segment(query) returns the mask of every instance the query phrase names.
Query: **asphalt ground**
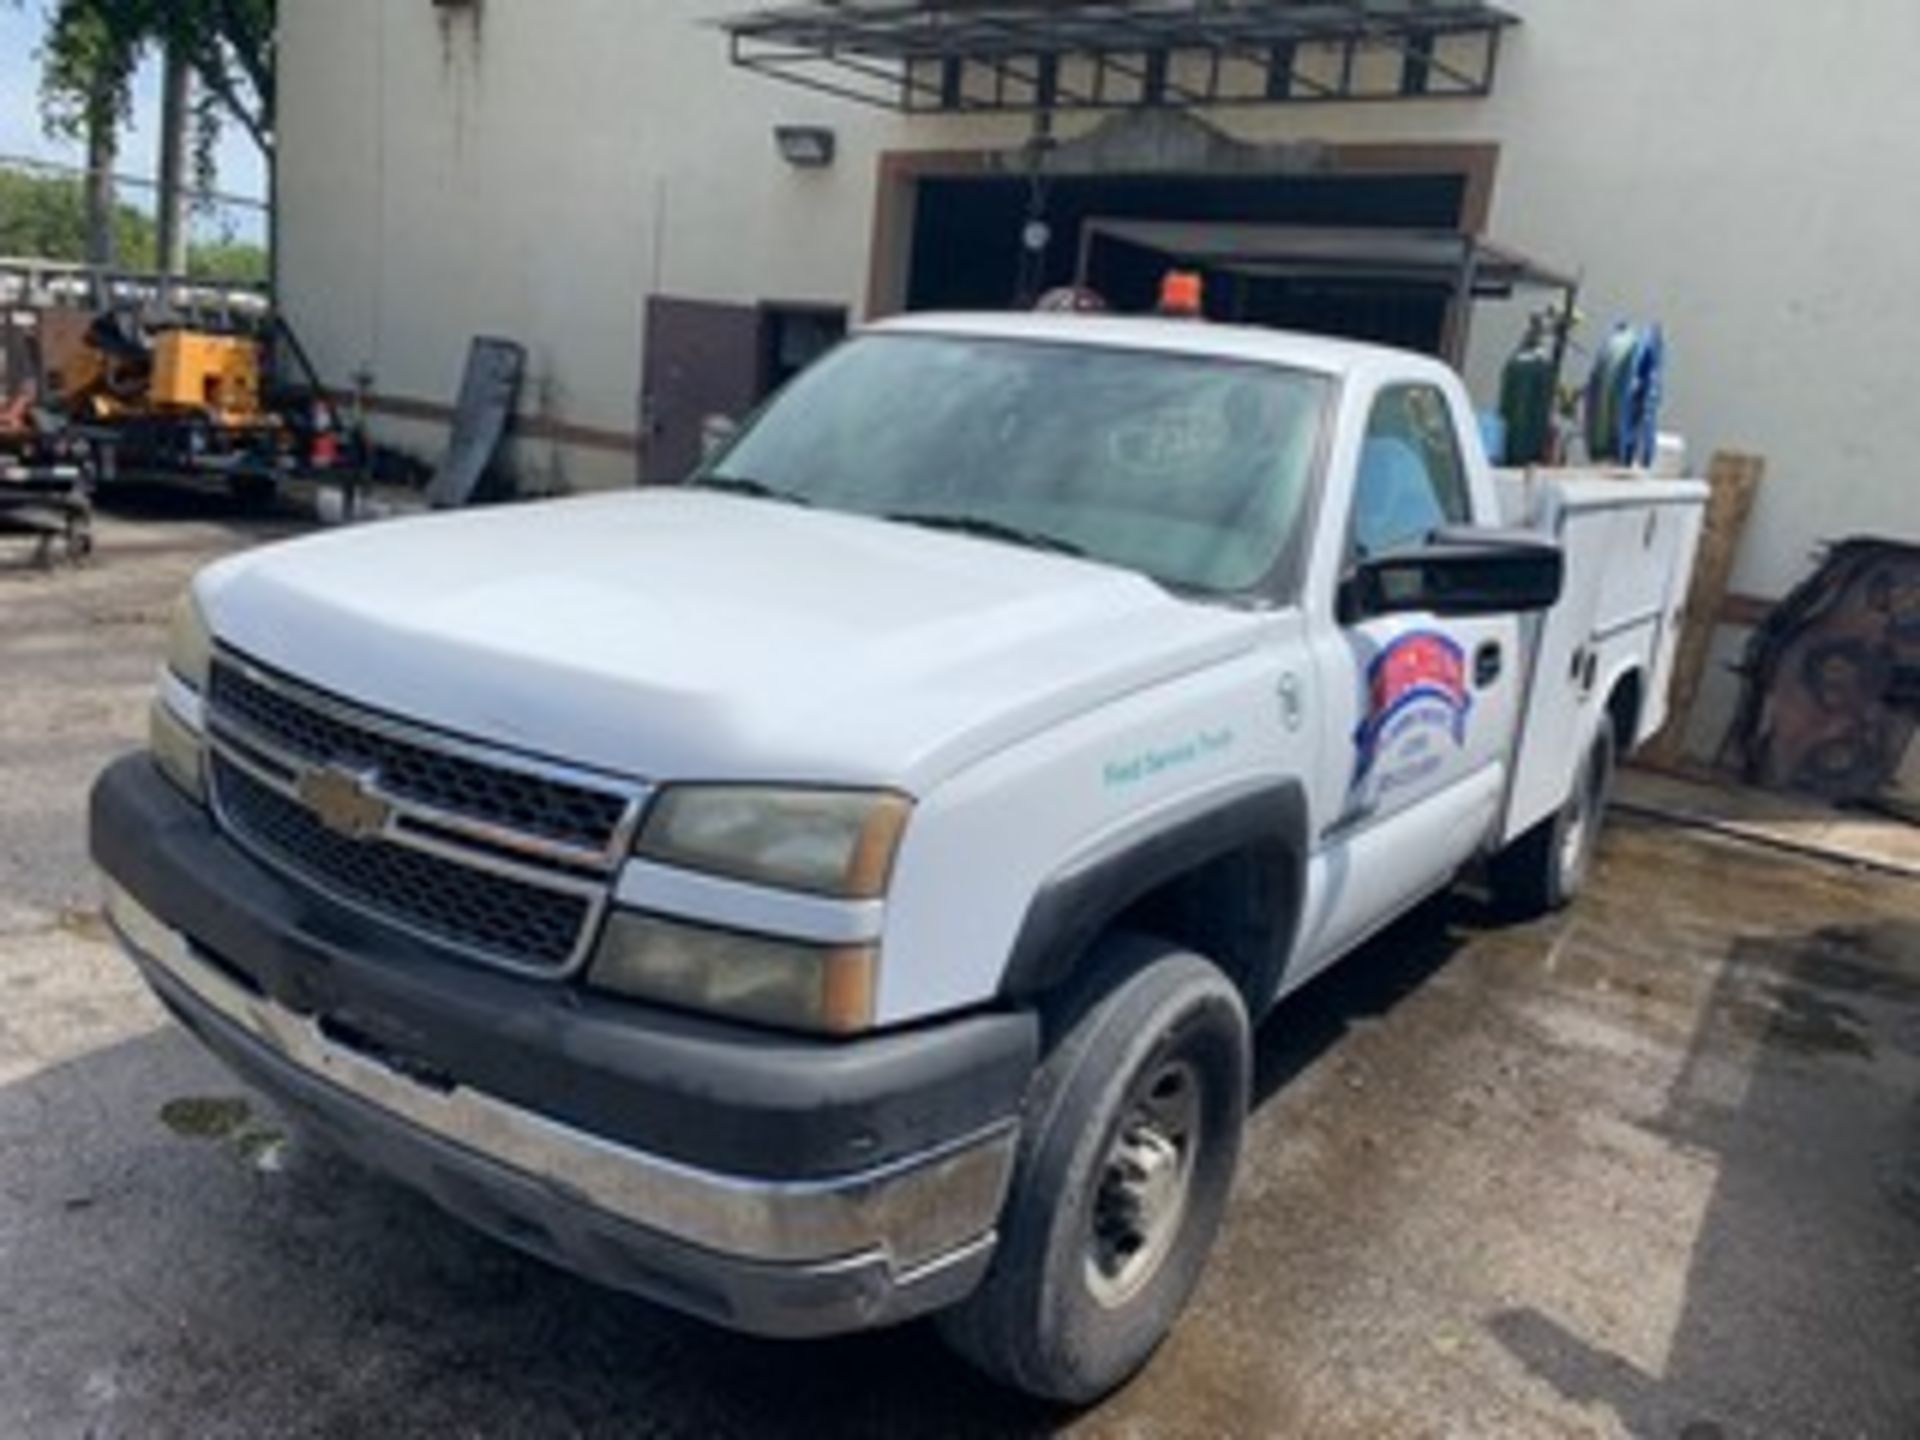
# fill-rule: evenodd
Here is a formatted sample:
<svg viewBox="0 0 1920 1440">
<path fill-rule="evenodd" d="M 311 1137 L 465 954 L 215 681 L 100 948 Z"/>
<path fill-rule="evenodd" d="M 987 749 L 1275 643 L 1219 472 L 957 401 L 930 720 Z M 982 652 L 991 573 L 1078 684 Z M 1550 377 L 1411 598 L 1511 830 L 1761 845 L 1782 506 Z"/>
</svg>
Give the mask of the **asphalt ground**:
<svg viewBox="0 0 1920 1440">
<path fill-rule="evenodd" d="M 421 1200 L 301 1138 L 163 1017 L 106 939 L 82 835 L 86 787 L 106 760 L 139 743 L 169 602 L 205 559 L 296 528 L 292 517 L 245 518 L 221 502 L 148 495 L 101 518 L 97 559 L 85 568 L 38 571 L 0 539 L 0 1436 L 999 1434 L 1357 1436 L 1917 1437 L 1920 1428 L 1920 886 L 1635 820 L 1611 828 L 1591 891 L 1569 915 L 1522 927 L 1497 925 L 1467 892 L 1431 904 L 1281 1009 L 1261 1033 L 1259 1095 L 1228 1229 L 1191 1314 L 1144 1375 L 1101 1407 L 1076 1416 L 999 1395 L 947 1356 L 926 1327 L 826 1343 L 779 1345 L 729 1336 L 563 1274 L 471 1233 Z"/>
</svg>

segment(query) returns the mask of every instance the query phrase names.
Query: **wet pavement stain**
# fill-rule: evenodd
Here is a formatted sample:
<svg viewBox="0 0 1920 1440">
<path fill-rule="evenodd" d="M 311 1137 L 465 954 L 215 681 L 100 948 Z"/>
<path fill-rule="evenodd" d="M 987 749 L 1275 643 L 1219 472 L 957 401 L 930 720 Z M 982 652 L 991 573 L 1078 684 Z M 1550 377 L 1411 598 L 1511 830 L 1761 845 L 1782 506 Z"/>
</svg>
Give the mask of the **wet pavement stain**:
<svg viewBox="0 0 1920 1440">
<path fill-rule="evenodd" d="M 1879 996 L 1907 1003 L 1920 1002 L 1920 924 L 1891 921 L 1869 926 L 1833 926 L 1816 931 L 1800 948 L 1794 960 L 1797 979 L 1819 988 Z"/>
<path fill-rule="evenodd" d="M 1897 1051 L 1914 1055 L 1920 1032 L 1920 927 L 1898 919 L 1873 924 L 1826 926 L 1802 934 L 1782 933 L 1744 938 L 1725 958 L 1730 973 L 1720 1013 L 1730 1030 L 1804 1057 L 1838 1055 L 1873 1060 L 1883 1039 Z"/>
<path fill-rule="evenodd" d="M 1897 1121 L 1920 1088 L 1920 1002 L 1920 887 L 1687 838 L 1658 826 L 1622 824 L 1610 833 L 1594 889 L 1563 916 L 1503 927 L 1466 893 L 1428 907 L 1282 1008 L 1263 1030 L 1260 1098 L 1226 1242 L 1201 1303 L 1153 1369 L 1087 1427 L 1090 1434 L 1607 1435 L 1920 1436 L 1920 1377 L 1909 1363 L 1920 1330 L 1920 1131 Z"/>
<path fill-rule="evenodd" d="M 1768 987 L 1765 1004 L 1735 1008 L 1736 1023 L 1752 1024 L 1768 1043 L 1807 1054 L 1847 1054 L 1871 1059 L 1875 1051 L 1868 1032 L 1868 1022 L 1861 1012 L 1845 1004 L 1832 1001 L 1813 988 L 1781 983 Z"/>
<path fill-rule="evenodd" d="M 189 1097 L 172 1100 L 162 1106 L 158 1116 L 168 1129 L 182 1138 L 224 1144 L 244 1167 L 263 1173 L 279 1173 L 287 1167 L 291 1142 L 288 1133 L 276 1125 L 257 1119 L 250 1104 L 243 1099 L 224 1097 Z"/>
<path fill-rule="evenodd" d="M 275 1127 L 260 1125 L 251 1125 L 242 1129 L 232 1137 L 234 1151 L 243 1164 L 262 1173 L 278 1173 L 286 1168 L 290 1139 L 286 1132 Z"/>
<path fill-rule="evenodd" d="M 162 1105 L 158 1115 L 162 1123 L 179 1137 L 200 1140 L 224 1140 L 230 1138 L 252 1118 L 252 1107 L 244 1099 L 221 1097 L 185 1097 L 171 1100 Z"/>
</svg>

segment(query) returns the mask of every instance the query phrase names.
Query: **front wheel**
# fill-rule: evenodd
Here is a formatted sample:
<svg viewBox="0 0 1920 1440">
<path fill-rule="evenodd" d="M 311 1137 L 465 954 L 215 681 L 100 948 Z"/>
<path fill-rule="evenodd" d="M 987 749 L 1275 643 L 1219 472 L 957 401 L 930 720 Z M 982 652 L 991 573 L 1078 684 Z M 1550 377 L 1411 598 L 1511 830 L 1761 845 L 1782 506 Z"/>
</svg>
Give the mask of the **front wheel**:
<svg viewBox="0 0 1920 1440">
<path fill-rule="evenodd" d="M 1568 797 L 1561 808 L 1492 858 L 1489 868 L 1493 891 L 1500 908 L 1517 917 L 1531 917 L 1562 909 L 1574 899 L 1586 882 L 1612 790 L 1616 760 L 1616 739 L 1611 717 L 1603 717 L 1576 773 Z"/>
<path fill-rule="evenodd" d="M 1198 1283 L 1221 1220 L 1235 1172 L 1250 1083 L 1251 1028 L 1238 990 L 1216 966 L 1196 955 L 1142 937 L 1118 936 L 1089 957 L 1096 974 L 1123 977 L 1074 1012 L 1036 1077 L 1027 1106 L 1021 1151 L 992 1269 L 980 1290 L 939 1322 L 954 1349 L 999 1381 L 1042 1399 L 1085 1404 L 1111 1391 L 1141 1368 L 1171 1329 Z"/>
</svg>

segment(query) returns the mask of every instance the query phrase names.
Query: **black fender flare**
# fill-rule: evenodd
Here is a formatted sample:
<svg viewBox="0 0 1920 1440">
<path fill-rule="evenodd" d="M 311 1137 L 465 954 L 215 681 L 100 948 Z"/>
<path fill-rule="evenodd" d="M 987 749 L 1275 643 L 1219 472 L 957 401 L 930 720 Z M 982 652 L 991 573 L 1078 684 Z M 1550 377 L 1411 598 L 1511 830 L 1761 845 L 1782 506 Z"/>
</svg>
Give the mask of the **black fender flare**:
<svg viewBox="0 0 1920 1440">
<path fill-rule="evenodd" d="M 1002 994 L 1026 1000 L 1053 990 L 1070 977 L 1093 943 L 1130 907 L 1181 876 L 1236 852 L 1270 850 L 1282 868 L 1273 885 L 1284 898 L 1284 908 L 1275 911 L 1273 931 L 1252 963 L 1233 967 L 1255 1017 L 1272 999 L 1295 948 L 1304 904 L 1309 831 L 1307 798 L 1300 780 L 1288 777 L 1203 794 L 1187 804 L 1147 814 L 1107 837 L 1098 847 L 1068 861 L 1042 884 L 1029 904 L 1002 979 Z"/>
</svg>

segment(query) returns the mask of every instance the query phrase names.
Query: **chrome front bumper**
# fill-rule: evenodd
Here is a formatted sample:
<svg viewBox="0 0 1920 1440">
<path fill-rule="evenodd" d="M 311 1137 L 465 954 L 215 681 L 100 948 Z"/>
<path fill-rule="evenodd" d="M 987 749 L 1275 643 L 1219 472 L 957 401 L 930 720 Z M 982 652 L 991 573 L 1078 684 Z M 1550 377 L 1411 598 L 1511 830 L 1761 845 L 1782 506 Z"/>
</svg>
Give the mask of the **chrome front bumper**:
<svg viewBox="0 0 1920 1440">
<path fill-rule="evenodd" d="M 1013 1165 L 1018 1128 L 1009 1121 L 933 1151 L 850 1175 L 788 1182 L 713 1172 L 621 1145 L 470 1088 L 443 1088 L 400 1072 L 247 985 L 111 881 L 106 912 L 121 940 L 170 1008 L 235 1068 L 378 1166 L 416 1185 L 482 1228 L 597 1280 L 636 1291 L 736 1328 L 779 1335 L 824 1334 L 890 1323 L 962 1298 L 984 1274 Z"/>
</svg>

